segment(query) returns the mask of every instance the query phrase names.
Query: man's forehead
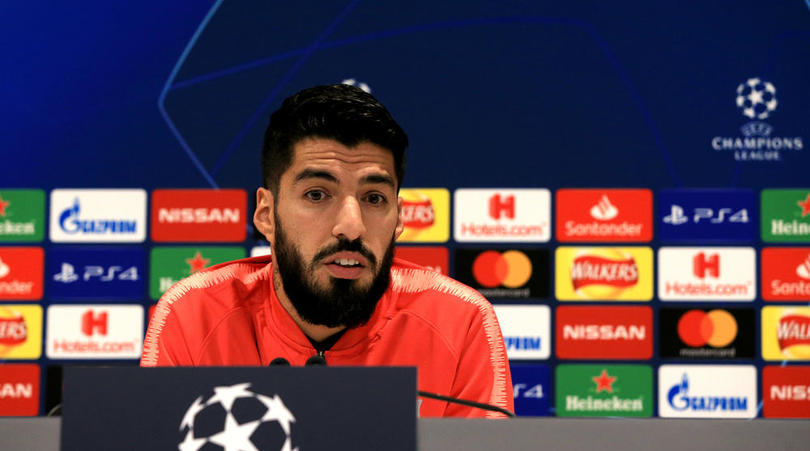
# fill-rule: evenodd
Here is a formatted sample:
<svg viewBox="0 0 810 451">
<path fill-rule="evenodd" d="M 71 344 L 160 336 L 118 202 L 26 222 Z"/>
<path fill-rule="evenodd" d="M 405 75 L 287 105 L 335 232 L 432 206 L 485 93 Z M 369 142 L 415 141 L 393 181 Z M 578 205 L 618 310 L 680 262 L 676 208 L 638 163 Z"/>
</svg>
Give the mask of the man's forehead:
<svg viewBox="0 0 810 451">
<path fill-rule="evenodd" d="M 333 172 L 339 170 L 347 170 L 365 174 L 370 173 L 381 173 L 394 176 L 394 161 L 392 153 L 386 149 L 368 142 L 362 142 L 353 147 L 348 147 L 336 141 L 327 139 L 305 139 L 295 145 L 293 151 L 293 157 L 289 171 L 295 178 L 301 171 L 322 170 Z"/>
</svg>

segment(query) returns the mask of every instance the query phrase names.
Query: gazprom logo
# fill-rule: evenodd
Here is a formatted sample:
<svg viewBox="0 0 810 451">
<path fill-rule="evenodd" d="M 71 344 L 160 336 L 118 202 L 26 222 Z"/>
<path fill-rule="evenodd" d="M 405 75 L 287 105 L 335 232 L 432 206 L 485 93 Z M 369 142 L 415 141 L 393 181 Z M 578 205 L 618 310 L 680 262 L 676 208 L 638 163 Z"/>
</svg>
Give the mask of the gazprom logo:
<svg viewBox="0 0 810 451">
<path fill-rule="evenodd" d="M 734 396 L 689 396 L 689 380 L 688 375 L 684 373 L 680 382 L 671 387 L 667 395 L 667 400 L 671 408 L 676 411 L 711 412 L 725 412 L 746 411 L 748 408 L 748 400 L 746 397 Z"/>
<path fill-rule="evenodd" d="M 537 351 L 541 350 L 542 339 L 538 336 L 505 336 L 504 339 L 507 351 L 526 350 Z"/>
<path fill-rule="evenodd" d="M 50 213 L 50 239 L 55 242 L 144 242 L 146 234 L 146 192 L 141 189 L 56 189 L 51 192 Z"/>
<path fill-rule="evenodd" d="M 65 209 L 61 214 L 59 218 L 59 225 L 62 230 L 69 234 L 83 233 L 88 234 L 133 234 L 137 232 L 137 222 L 133 220 L 99 219 L 91 220 L 84 220 L 80 218 L 80 203 L 77 197 L 72 206 Z"/>
</svg>

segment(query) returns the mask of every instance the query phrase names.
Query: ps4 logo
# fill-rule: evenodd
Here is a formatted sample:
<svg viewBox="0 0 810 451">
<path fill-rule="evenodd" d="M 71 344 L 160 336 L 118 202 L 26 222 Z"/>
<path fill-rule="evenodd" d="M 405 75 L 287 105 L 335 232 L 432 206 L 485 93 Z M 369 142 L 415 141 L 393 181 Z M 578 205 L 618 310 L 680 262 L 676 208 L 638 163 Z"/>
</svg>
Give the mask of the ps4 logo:
<svg viewBox="0 0 810 451">
<path fill-rule="evenodd" d="M 115 280 L 128 281 L 135 281 L 139 280 L 138 268 L 135 265 L 126 269 L 120 266 L 111 266 L 107 268 L 95 265 L 86 265 L 81 276 L 75 272 L 75 267 L 69 263 L 61 263 L 61 271 L 53 276 L 53 281 L 64 283 L 71 283 L 77 281 L 80 277 L 85 282 L 93 280 L 97 280 L 103 282 L 110 282 Z"/>
<path fill-rule="evenodd" d="M 671 205 L 670 214 L 662 218 L 665 223 L 677 226 L 691 222 L 696 224 L 701 223 L 721 224 L 726 222 L 731 223 L 749 223 L 748 208 L 743 208 L 736 211 L 731 208 L 723 208 L 715 209 L 702 207 L 693 209 L 693 214 L 689 215 L 685 214 L 683 207 L 674 204 Z"/>
<path fill-rule="evenodd" d="M 515 383 L 513 387 L 513 395 L 514 399 L 525 398 L 529 398 L 540 399 L 544 398 L 544 390 L 542 384 L 537 384 L 530 387 L 529 384 L 521 383 Z"/>
</svg>

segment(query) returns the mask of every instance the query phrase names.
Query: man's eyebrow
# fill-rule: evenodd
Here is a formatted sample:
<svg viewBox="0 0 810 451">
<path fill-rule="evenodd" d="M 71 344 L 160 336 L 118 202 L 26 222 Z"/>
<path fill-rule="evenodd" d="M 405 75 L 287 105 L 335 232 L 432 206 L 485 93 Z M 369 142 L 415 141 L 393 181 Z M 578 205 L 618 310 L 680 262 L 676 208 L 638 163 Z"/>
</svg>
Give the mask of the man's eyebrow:
<svg viewBox="0 0 810 451">
<path fill-rule="evenodd" d="M 367 184 L 383 184 L 388 185 L 392 188 L 395 188 L 395 184 L 393 179 L 391 176 L 383 174 L 373 174 L 363 178 L 360 183 Z"/>
<path fill-rule="evenodd" d="M 319 179 L 323 179 L 335 183 L 339 182 L 337 178 L 332 174 L 330 172 L 323 170 L 306 169 L 301 172 L 297 174 L 294 180 L 294 183 L 307 179 L 311 179 L 314 178 Z"/>
</svg>

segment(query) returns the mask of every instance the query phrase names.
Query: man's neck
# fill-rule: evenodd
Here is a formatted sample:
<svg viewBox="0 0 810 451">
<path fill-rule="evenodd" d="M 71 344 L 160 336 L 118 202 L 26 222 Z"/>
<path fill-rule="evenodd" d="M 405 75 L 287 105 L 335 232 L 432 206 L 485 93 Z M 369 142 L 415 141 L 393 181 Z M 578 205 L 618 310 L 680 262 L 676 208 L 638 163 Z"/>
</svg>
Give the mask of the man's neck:
<svg viewBox="0 0 810 451">
<path fill-rule="evenodd" d="M 275 270 L 273 277 L 275 294 L 284 308 L 290 315 L 294 321 L 305 335 L 317 342 L 321 342 L 333 335 L 345 329 L 343 325 L 332 327 L 310 323 L 301 318 L 294 306 L 285 293 L 281 279 Z"/>
</svg>

